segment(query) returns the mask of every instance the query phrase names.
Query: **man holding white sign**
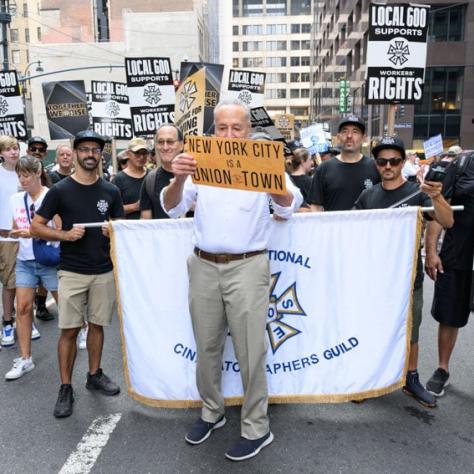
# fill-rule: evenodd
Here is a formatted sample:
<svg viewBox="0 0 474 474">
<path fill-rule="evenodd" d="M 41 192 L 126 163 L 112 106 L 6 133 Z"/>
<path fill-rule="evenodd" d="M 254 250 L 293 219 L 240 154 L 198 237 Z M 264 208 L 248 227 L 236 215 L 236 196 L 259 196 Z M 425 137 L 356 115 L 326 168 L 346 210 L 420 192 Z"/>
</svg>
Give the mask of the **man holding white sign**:
<svg viewBox="0 0 474 474">
<path fill-rule="evenodd" d="M 266 249 L 268 244 L 270 215 L 269 200 L 273 201 L 274 212 L 279 218 L 289 219 L 302 203 L 302 195 L 286 175 L 286 193 L 277 195 L 259 192 L 195 185 L 190 178 L 197 169 L 197 163 L 191 154 L 182 153 L 173 160 L 172 167 L 175 178 L 161 195 L 163 209 L 172 217 L 180 217 L 196 201 L 194 225 L 194 253 L 188 260 L 189 282 L 189 303 L 197 349 L 197 386 L 203 402 L 201 417 L 184 438 L 192 445 L 203 443 L 214 430 L 225 425 L 224 401 L 221 391 L 221 379 L 222 353 L 227 332 L 231 334 L 235 351 L 240 368 L 244 392 L 241 416 L 241 440 L 226 452 L 226 457 L 235 461 L 245 460 L 256 455 L 273 440 L 267 415 L 268 397 L 265 364 L 267 346 L 265 334 L 270 276 Z M 242 104 L 222 102 L 216 106 L 214 113 L 216 136 L 224 138 L 249 138 L 251 127 L 249 110 Z"/>
</svg>

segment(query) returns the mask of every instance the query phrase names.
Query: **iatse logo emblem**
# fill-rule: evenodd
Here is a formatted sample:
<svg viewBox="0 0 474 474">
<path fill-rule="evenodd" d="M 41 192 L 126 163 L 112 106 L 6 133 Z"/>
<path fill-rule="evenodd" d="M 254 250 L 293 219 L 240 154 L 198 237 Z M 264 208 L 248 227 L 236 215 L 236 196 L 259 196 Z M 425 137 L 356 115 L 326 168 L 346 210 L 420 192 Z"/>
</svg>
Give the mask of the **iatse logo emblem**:
<svg viewBox="0 0 474 474">
<path fill-rule="evenodd" d="M 280 271 L 271 275 L 269 299 L 268 320 L 266 327 L 269 338 L 273 354 L 289 339 L 301 333 L 300 330 L 284 321 L 283 319 L 290 316 L 299 317 L 305 317 L 306 314 L 298 300 L 296 282 L 294 282 L 278 295 L 277 288 L 281 273 Z"/>
</svg>

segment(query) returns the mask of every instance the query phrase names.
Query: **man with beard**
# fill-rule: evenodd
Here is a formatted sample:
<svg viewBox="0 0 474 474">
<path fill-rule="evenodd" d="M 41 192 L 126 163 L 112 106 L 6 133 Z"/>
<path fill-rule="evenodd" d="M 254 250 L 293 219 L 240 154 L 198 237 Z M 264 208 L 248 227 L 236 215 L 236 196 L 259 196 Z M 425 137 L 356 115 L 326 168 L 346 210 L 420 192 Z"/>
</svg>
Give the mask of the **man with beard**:
<svg viewBox="0 0 474 474">
<path fill-rule="evenodd" d="M 183 149 L 183 134 L 179 127 L 172 124 L 164 124 L 157 129 L 155 137 L 155 150 L 159 157 L 161 164 L 159 168 L 150 172 L 146 178 L 142 187 L 140 197 L 141 219 L 155 219 L 168 218 L 168 216 L 162 208 L 160 201 L 160 196 L 161 190 L 168 186 L 170 180 L 174 177 L 171 166 L 172 161 Z"/>
<path fill-rule="evenodd" d="M 118 188 L 98 176 L 97 169 L 101 164 L 101 154 L 106 141 L 95 132 L 86 130 L 76 135 L 73 146 L 76 163 L 75 172 L 55 185 L 45 197 L 32 222 L 31 233 L 36 237 L 48 240 L 61 242 L 61 252 L 58 276 L 59 280 L 59 326 L 61 333 L 58 345 L 58 354 L 61 385 L 53 416 L 60 418 L 72 415 L 73 393 L 71 381 L 76 354 L 76 338 L 84 322 L 84 306 L 87 305 L 88 332 L 87 345 L 89 360 L 86 389 L 97 390 L 106 395 L 117 395 L 121 389 L 105 375 L 100 367 L 104 336 L 103 327 L 110 324 L 115 305 L 115 291 L 107 224 L 100 228 L 86 228 L 77 223 L 98 222 L 123 217 L 124 213 L 122 202 Z M 60 216 L 62 223 L 62 230 L 52 229 L 45 224 L 56 214 Z"/>
<path fill-rule="evenodd" d="M 340 155 L 333 159 L 322 162 L 317 168 L 313 178 L 311 189 L 307 201 L 313 211 L 327 211 L 348 210 L 352 208 L 356 200 L 362 191 L 371 187 L 380 181 L 379 174 L 373 160 L 361 153 L 362 144 L 365 138 L 365 124 L 360 118 L 354 115 L 350 115 L 340 120 L 337 137 L 341 150 Z"/>
<path fill-rule="evenodd" d="M 419 190 L 418 184 L 407 180 L 403 177 L 402 172 L 406 158 L 404 143 L 398 137 L 386 136 L 372 150 L 377 168 L 381 176 L 382 182 L 362 192 L 353 206 L 357 209 L 381 209 L 388 208 Z M 418 338 L 422 315 L 423 299 L 423 267 L 420 251 L 418 251 L 417 268 L 413 289 L 411 346 L 408 363 L 408 370 L 403 392 L 415 398 L 422 405 L 432 408 L 436 406 L 436 398 L 424 388 L 420 382 L 417 369 L 418 357 Z M 453 224 L 453 212 L 449 205 L 442 195 L 442 182 L 425 181 L 421 186 L 421 192 L 396 207 L 412 206 L 433 207 L 434 211 L 426 216 L 429 220 L 434 219 L 442 226 L 450 228 Z"/>
<path fill-rule="evenodd" d="M 39 159 L 42 163 L 47 154 L 48 145 L 45 139 L 39 136 L 34 136 L 29 139 L 27 143 L 28 146 L 27 150 L 27 154 L 38 159 Z"/>
</svg>

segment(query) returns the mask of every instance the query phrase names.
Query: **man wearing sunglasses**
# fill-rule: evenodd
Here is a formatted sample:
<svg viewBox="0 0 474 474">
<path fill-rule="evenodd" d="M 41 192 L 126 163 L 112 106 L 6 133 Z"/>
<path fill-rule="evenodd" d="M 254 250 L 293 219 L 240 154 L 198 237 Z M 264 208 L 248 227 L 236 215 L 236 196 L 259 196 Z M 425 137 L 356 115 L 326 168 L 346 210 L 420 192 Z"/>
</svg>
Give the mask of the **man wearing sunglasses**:
<svg viewBox="0 0 474 474">
<path fill-rule="evenodd" d="M 61 418 L 71 416 L 73 409 L 73 390 L 71 384 L 72 375 L 76 354 L 76 339 L 85 319 L 84 308 L 87 304 L 87 318 L 88 326 L 87 347 L 89 358 L 89 371 L 87 375 L 86 389 L 96 390 L 106 395 L 117 395 L 121 389 L 105 375 L 100 367 L 104 338 L 104 326 L 110 325 L 115 306 L 115 289 L 107 224 L 100 228 L 86 228 L 80 223 L 101 222 L 125 216 L 119 189 L 98 176 L 97 170 L 102 161 L 102 153 L 105 143 L 104 138 L 92 131 L 86 130 L 77 134 L 74 140 L 73 147 L 76 165 L 74 173 L 53 186 L 46 195 L 32 222 L 31 231 L 34 236 L 47 240 L 61 242 L 61 250 L 58 276 L 59 280 L 59 327 L 61 331 L 58 347 L 58 354 L 61 385 L 54 413 L 54 417 Z M 52 229 L 45 224 L 56 214 L 62 219 L 62 230 Z"/>
<path fill-rule="evenodd" d="M 362 192 L 354 205 L 354 209 L 381 209 L 388 208 L 401 201 L 420 189 L 422 192 L 412 197 L 398 207 L 411 206 L 434 207 L 434 212 L 424 216 L 429 220 L 435 219 L 441 226 L 449 228 L 453 225 L 453 212 L 441 193 L 442 189 L 442 182 L 425 181 L 420 187 L 416 182 L 407 181 L 401 173 L 406 159 L 405 146 L 400 138 L 393 136 L 386 136 L 371 150 L 382 182 Z M 416 274 L 413 290 L 412 319 L 412 331 L 411 344 L 406 381 L 403 391 L 414 398 L 423 405 L 431 408 L 436 406 L 436 398 L 426 390 L 420 382 L 417 369 L 418 355 L 418 339 L 423 307 L 423 266 L 419 250 L 418 255 Z"/>
<path fill-rule="evenodd" d="M 353 206 L 355 201 L 363 190 L 369 188 L 381 180 L 372 159 L 362 154 L 361 149 L 363 143 L 366 138 L 364 121 L 355 115 L 349 115 L 341 120 L 338 126 L 337 140 L 341 150 L 340 156 L 323 162 L 318 166 L 314 175 L 310 192 L 307 201 L 313 211 L 327 211 L 350 210 Z"/>
<path fill-rule="evenodd" d="M 46 157 L 48 145 L 45 139 L 39 136 L 34 136 L 29 139 L 27 143 L 28 147 L 27 150 L 27 154 L 36 158 L 42 161 Z"/>
</svg>

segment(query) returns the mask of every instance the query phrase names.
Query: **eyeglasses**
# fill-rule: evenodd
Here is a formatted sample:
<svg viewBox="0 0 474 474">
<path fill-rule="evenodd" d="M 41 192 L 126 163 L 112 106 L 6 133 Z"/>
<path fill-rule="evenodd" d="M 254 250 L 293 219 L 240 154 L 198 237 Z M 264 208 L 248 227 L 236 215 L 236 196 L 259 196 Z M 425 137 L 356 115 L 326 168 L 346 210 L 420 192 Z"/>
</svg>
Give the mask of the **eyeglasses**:
<svg viewBox="0 0 474 474">
<path fill-rule="evenodd" d="M 158 146 L 162 146 L 165 144 L 169 145 L 170 146 L 174 145 L 178 140 L 168 139 L 158 139 L 156 142 L 156 143 Z"/>
<path fill-rule="evenodd" d="M 101 154 L 102 150 L 100 147 L 94 148 L 87 147 L 83 146 L 81 146 L 77 148 L 78 151 L 82 153 L 86 153 Z"/>
<path fill-rule="evenodd" d="M 46 148 L 42 147 L 36 147 L 32 146 L 34 147 L 29 147 L 29 149 L 31 152 L 35 152 L 44 153 L 46 152 Z"/>
<path fill-rule="evenodd" d="M 35 214 L 35 207 L 34 203 L 32 203 L 29 209 L 30 213 L 30 219 L 34 219 L 33 218 Z"/>
<path fill-rule="evenodd" d="M 397 157 L 387 158 L 389 159 L 381 158 L 376 158 L 375 161 L 378 167 L 385 167 L 388 163 L 392 166 L 398 166 L 403 160 L 403 158 Z"/>
</svg>

